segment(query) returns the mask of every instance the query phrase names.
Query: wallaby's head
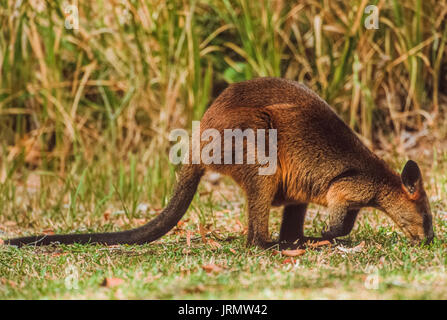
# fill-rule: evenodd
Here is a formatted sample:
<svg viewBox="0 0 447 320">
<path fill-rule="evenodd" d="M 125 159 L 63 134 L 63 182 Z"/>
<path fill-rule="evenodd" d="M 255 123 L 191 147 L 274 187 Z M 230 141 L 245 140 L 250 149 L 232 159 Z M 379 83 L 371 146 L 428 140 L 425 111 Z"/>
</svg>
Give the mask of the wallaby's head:
<svg viewBox="0 0 447 320">
<path fill-rule="evenodd" d="M 401 174 L 401 189 L 396 199 L 390 199 L 396 202 L 391 206 L 394 210 L 388 210 L 388 213 L 391 217 L 398 225 L 411 239 L 420 241 L 423 240 L 429 242 L 433 239 L 434 235 L 432 223 L 432 215 L 427 195 L 424 189 L 421 171 L 416 162 L 409 160 L 405 165 Z"/>
</svg>

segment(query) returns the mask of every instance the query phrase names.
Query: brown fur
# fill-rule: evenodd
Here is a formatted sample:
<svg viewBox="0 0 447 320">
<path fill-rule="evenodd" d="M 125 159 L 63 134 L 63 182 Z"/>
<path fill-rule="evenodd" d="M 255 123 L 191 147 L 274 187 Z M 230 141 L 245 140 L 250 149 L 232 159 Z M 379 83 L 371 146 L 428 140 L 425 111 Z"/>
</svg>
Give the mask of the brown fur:
<svg viewBox="0 0 447 320">
<path fill-rule="evenodd" d="M 415 193 L 408 193 L 402 183 L 401 178 L 363 144 L 353 132 L 320 97 L 304 86 L 296 82 L 274 78 L 261 78 L 232 85 L 221 94 L 203 116 L 201 123 L 201 131 L 211 128 L 219 130 L 223 134 L 223 129 L 276 128 L 278 133 L 278 167 L 275 175 L 269 176 L 259 176 L 257 172 L 258 165 L 236 165 L 220 164 L 204 165 L 204 169 L 215 171 L 231 176 L 245 191 L 248 203 L 248 243 L 265 247 L 269 245 L 268 218 L 271 205 L 280 206 L 285 204 L 284 219 L 282 224 L 280 240 L 291 241 L 304 237 L 302 228 L 306 205 L 312 203 L 327 206 L 330 212 L 329 229 L 323 233 L 326 239 L 345 235 L 351 231 L 358 212 L 362 207 L 375 207 L 385 211 L 412 239 L 433 238 L 430 210 L 420 177 Z"/>
<path fill-rule="evenodd" d="M 152 241 L 164 234 L 181 218 L 195 193 L 198 182 L 205 171 L 215 171 L 231 177 L 239 184 L 246 194 L 248 213 L 248 244 L 268 247 L 273 244 L 269 236 L 268 221 L 271 206 L 285 206 L 279 241 L 290 247 L 295 240 L 304 240 L 303 225 L 307 204 L 312 203 L 327 206 L 330 214 L 328 229 L 322 233 L 324 239 L 331 239 L 348 234 L 352 229 L 359 210 L 364 207 L 374 207 L 386 212 L 408 236 L 416 240 L 433 239 L 432 216 L 419 169 L 413 161 L 408 162 L 401 177 L 389 168 L 386 163 L 369 150 L 352 131 L 319 96 L 305 86 L 293 81 L 275 78 L 260 78 L 231 85 L 220 95 L 205 113 L 201 121 L 201 131 L 212 128 L 217 130 L 223 135 L 224 129 L 277 129 L 277 171 L 272 175 L 258 175 L 259 164 L 202 164 L 186 165 L 182 168 L 179 184 L 167 208 L 159 217 L 140 228 L 119 233 L 80 235 L 60 235 L 43 238 L 33 237 L 13 239 L 6 243 L 21 245 L 35 241 L 39 244 L 46 244 L 57 241 L 63 243 L 82 242 L 95 242 L 111 244 L 120 243 L 142 243 Z M 202 142 L 201 148 L 208 143 Z"/>
</svg>

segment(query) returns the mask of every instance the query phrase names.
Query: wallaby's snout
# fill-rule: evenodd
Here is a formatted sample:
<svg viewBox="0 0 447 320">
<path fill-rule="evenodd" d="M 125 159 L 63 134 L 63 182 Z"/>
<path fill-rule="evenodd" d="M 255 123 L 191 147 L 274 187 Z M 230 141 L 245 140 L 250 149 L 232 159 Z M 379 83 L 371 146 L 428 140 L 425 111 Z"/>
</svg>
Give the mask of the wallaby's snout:
<svg viewBox="0 0 447 320">
<path fill-rule="evenodd" d="M 397 199 L 391 199 L 396 202 L 390 206 L 393 210 L 389 210 L 388 213 L 391 217 L 404 232 L 408 236 L 415 241 L 429 243 L 433 240 L 434 236 L 432 217 L 430 206 L 423 184 L 421 172 L 416 162 L 409 160 L 404 167 L 401 176 L 402 188 L 402 192 Z"/>
<path fill-rule="evenodd" d="M 432 242 L 434 238 L 434 234 L 432 222 L 432 217 L 430 212 L 428 213 L 422 213 L 422 222 L 419 218 L 412 224 L 402 228 L 409 237 L 416 242 L 420 242 L 428 244 Z M 416 216 L 421 214 L 417 212 L 415 213 L 409 213 Z"/>
</svg>

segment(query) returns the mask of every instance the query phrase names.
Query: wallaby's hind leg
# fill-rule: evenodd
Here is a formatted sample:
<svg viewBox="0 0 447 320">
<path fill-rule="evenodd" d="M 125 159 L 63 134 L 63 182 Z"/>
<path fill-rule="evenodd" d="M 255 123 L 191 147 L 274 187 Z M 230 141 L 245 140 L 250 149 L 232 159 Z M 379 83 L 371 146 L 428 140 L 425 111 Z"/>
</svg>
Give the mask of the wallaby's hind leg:
<svg viewBox="0 0 447 320">
<path fill-rule="evenodd" d="M 270 188 L 272 185 L 271 181 L 266 180 L 262 183 L 253 181 L 251 185 L 247 189 L 248 224 L 247 246 L 254 245 L 264 248 L 269 248 L 276 244 L 276 242 L 271 241 L 269 234 L 269 228 L 268 228 L 270 208 L 274 193 Z"/>
<path fill-rule="evenodd" d="M 269 235 L 268 223 L 269 221 L 270 201 L 265 201 L 262 196 L 250 195 L 247 200 L 248 204 L 248 225 L 247 246 L 255 245 L 263 248 L 267 248 L 272 246 L 277 243 L 272 242 Z"/>
<path fill-rule="evenodd" d="M 304 220 L 307 208 L 307 204 L 291 204 L 285 206 L 283 212 L 282 221 L 280 230 L 279 241 L 281 243 L 292 243 L 296 241 L 304 239 Z"/>
</svg>

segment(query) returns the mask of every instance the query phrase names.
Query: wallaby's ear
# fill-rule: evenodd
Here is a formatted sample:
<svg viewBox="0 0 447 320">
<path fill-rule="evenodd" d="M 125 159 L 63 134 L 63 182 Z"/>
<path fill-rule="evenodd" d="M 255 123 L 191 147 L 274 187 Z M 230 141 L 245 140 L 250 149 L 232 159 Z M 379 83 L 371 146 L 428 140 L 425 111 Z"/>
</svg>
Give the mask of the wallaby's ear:
<svg viewBox="0 0 447 320">
<path fill-rule="evenodd" d="M 407 192 L 411 195 L 415 195 L 419 190 L 421 186 L 422 178 L 421 172 L 417 163 L 411 160 L 409 160 L 405 165 L 401 174 L 401 179 L 404 186 Z"/>
</svg>

